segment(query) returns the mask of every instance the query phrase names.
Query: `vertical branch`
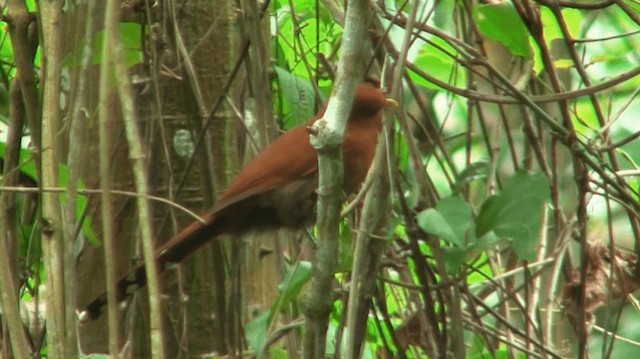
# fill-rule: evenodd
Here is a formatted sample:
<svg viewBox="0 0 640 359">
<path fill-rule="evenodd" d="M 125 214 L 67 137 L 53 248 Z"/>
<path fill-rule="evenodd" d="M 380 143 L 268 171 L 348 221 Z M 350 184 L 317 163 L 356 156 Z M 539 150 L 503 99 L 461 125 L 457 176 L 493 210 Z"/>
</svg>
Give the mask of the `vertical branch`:
<svg viewBox="0 0 640 359">
<path fill-rule="evenodd" d="M 9 88 L 10 104 L 9 103 L 10 116 L 4 156 L 3 186 L 12 186 L 18 183 L 18 168 L 22 136 L 25 125 L 25 118 L 30 126 L 37 121 L 37 91 L 34 79 L 33 61 L 37 44 L 37 39 L 35 33 L 29 30 L 35 28 L 35 18 L 29 14 L 24 3 L 19 1 L 9 1 L 9 12 L 5 19 L 8 25 L 8 31 L 11 39 L 15 64 L 17 70 L 11 84 L 6 84 Z M 9 221 L 4 228 L 9 232 L 9 240 L 4 247 L 9 254 L 12 267 L 17 266 L 17 243 L 20 239 L 17 235 L 17 205 L 15 194 L 8 192 L 3 192 L 1 202 L 4 206 Z M 14 271 L 13 278 L 17 281 L 17 277 Z"/>
<path fill-rule="evenodd" d="M 7 330 L 5 334 L 9 338 L 11 345 L 7 345 L 5 353 L 12 353 L 17 358 L 28 358 L 34 350 L 24 329 L 20 314 L 17 278 L 17 241 L 22 240 L 18 235 L 15 193 L 3 190 L 0 194 L 0 244 L 3 249 L 0 253 L 0 307 L 3 313 L 3 328 L 5 322 Z M 24 77 L 29 78 L 29 74 L 22 75 L 23 72 L 30 72 L 33 79 L 33 70 L 31 66 L 35 45 L 28 41 L 27 30 L 31 21 L 23 3 L 12 1 L 9 5 L 10 12 L 6 19 L 12 41 L 20 39 L 22 43 L 14 44 L 14 54 L 18 71 L 9 88 L 10 100 L 10 120 L 5 149 L 2 186 L 15 186 L 18 181 L 18 164 L 20 145 L 26 112 L 23 93 L 29 86 L 23 83 Z M 32 81 L 30 90 L 35 92 L 35 85 Z"/>
<path fill-rule="evenodd" d="M 9 15 L 7 19 L 9 23 L 8 29 L 11 40 L 16 68 L 20 78 L 20 83 L 27 122 L 31 130 L 32 143 L 36 147 L 40 145 L 41 135 L 38 108 L 38 97 L 36 83 L 35 72 L 33 68 L 33 59 L 37 45 L 36 40 L 36 35 L 31 33 L 31 28 L 35 28 L 35 24 L 31 15 L 29 14 L 24 1 L 20 0 L 10 0 L 8 3 Z M 29 38 L 33 35 L 33 39 Z"/>
<path fill-rule="evenodd" d="M 255 0 L 245 0 L 242 4 L 244 11 L 245 20 L 243 23 L 246 28 L 247 36 L 251 42 L 249 49 L 249 55 L 247 66 L 252 95 L 255 100 L 252 110 L 255 112 L 255 116 L 258 120 L 258 143 L 260 148 L 264 148 L 273 138 L 276 133 L 276 129 L 272 120 L 272 104 L 271 93 L 272 93 L 267 69 L 265 64 L 269 61 L 268 50 L 264 40 L 260 11 Z"/>
<path fill-rule="evenodd" d="M 113 67 L 125 128 L 125 132 L 129 149 L 129 156 L 132 162 L 136 191 L 140 195 L 137 199 L 138 213 L 148 287 L 149 291 L 151 348 L 153 358 L 164 358 L 166 347 L 163 334 L 162 314 L 159 300 L 160 292 L 157 267 L 154 254 L 153 237 L 151 230 L 152 222 L 148 200 L 148 176 L 144 160 L 145 158 L 141 145 L 142 141 L 137 125 L 138 121 L 124 58 L 120 35 L 118 31 L 119 11 L 119 1 L 109 0 L 105 12 L 105 51 L 105 56 L 110 51 L 113 58 Z"/>
<path fill-rule="evenodd" d="M 23 329 L 23 324 L 20 315 L 17 288 L 14 279 L 11 263 L 11 257 L 9 251 L 2 249 L 0 252 L 0 306 L 3 316 L 7 323 L 8 333 L 15 358 L 22 359 L 30 358 L 32 350 L 25 332 Z M 5 191 L 0 192 L 0 229 L 0 244 L 3 248 L 7 248 L 6 244 L 9 239 L 7 230 L 10 226 L 6 213 L 5 199 L 8 193 Z"/>
<path fill-rule="evenodd" d="M 347 313 L 347 358 L 360 358 L 367 326 L 368 314 L 377 276 L 377 271 L 385 243 L 383 232 L 387 223 L 389 207 L 389 179 L 387 174 L 382 172 L 389 167 L 386 152 L 392 148 L 384 141 L 380 140 L 377 145 L 375 158 L 368 178 L 372 179 L 372 184 L 364 200 L 362 212 L 356 239 Z M 385 135 L 391 126 L 385 122 Z"/>
<path fill-rule="evenodd" d="M 47 280 L 46 302 L 47 306 L 46 314 L 49 355 L 53 358 L 68 358 L 77 356 L 74 293 L 74 281 L 65 282 L 65 247 L 59 194 L 45 191 L 42 195 L 43 201 L 43 239 L 42 243 Z M 58 172 L 60 155 L 58 135 L 60 130 L 60 109 L 59 105 L 61 58 L 61 40 L 60 27 L 63 1 L 42 1 L 39 5 L 41 30 L 43 38 L 44 72 L 44 82 L 42 112 L 42 187 L 59 187 Z M 67 250 L 73 250 L 71 245 Z"/>
<path fill-rule="evenodd" d="M 99 158 L 101 201 L 101 214 L 103 234 L 103 239 L 108 309 L 109 353 L 114 359 L 118 359 L 119 330 L 119 314 L 117 306 L 116 284 L 117 280 L 114 241 L 114 218 L 111 191 L 112 186 L 110 168 L 110 130 L 112 126 L 110 107 L 108 103 L 110 99 L 109 91 L 113 57 L 110 49 L 111 41 L 104 41 L 102 50 L 103 60 L 100 66 L 98 112 L 99 116 Z M 91 24 L 87 18 L 87 32 L 91 33 Z M 87 37 L 87 44 L 89 50 L 92 46 L 91 38 Z M 92 9 L 88 9 L 87 13 L 92 14 Z M 82 92 L 82 85 L 77 88 Z M 90 54 L 88 49 L 85 55 Z"/>
<path fill-rule="evenodd" d="M 19 155 L 20 144 L 25 118 L 33 130 L 33 141 L 39 146 L 39 130 L 37 92 L 33 67 L 33 60 L 37 43 L 37 39 L 31 29 L 35 28 L 34 18 L 29 14 L 23 1 L 12 0 L 8 2 L 8 12 L 5 18 L 8 25 L 8 31 L 12 42 L 13 52 L 17 72 L 10 86 L 10 122 L 6 145 L 4 161 L 4 177 L 2 182 L 3 186 L 12 186 L 17 182 L 18 176 L 17 168 Z M 24 331 L 19 309 L 16 267 L 17 241 L 20 240 L 16 230 L 16 210 L 15 195 L 4 190 L 0 195 L 0 240 L 3 250 L 0 256 L 0 302 L 8 328 L 9 336 L 14 356 L 18 358 L 27 358 L 33 349 L 26 332 Z"/>
<path fill-rule="evenodd" d="M 325 354 L 326 332 L 328 325 L 328 316 L 332 307 L 331 286 L 337 265 L 339 232 L 339 211 L 343 180 L 342 141 L 356 85 L 363 74 L 362 55 L 366 37 L 366 29 L 370 15 L 369 3 L 365 0 L 348 0 L 342 51 L 342 56 L 339 61 L 336 82 L 323 119 L 315 122 L 310 140 L 318 152 L 319 181 L 318 186 L 317 228 L 319 240 L 312 280 L 308 286 L 304 301 L 306 306 L 305 313 L 307 331 L 304 341 L 303 356 L 310 358 L 323 358 Z"/>
<path fill-rule="evenodd" d="M 64 251 L 64 277 L 65 283 L 83 282 L 77 274 L 78 270 L 76 259 L 76 244 L 81 239 L 79 235 L 83 219 L 78 223 L 78 185 L 81 181 L 81 174 L 87 165 L 85 160 L 87 147 L 87 127 L 91 124 L 88 112 L 88 78 L 90 74 L 89 69 L 93 53 L 95 30 L 94 15 L 96 6 L 94 1 L 89 1 L 86 12 L 84 42 L 82 49 L 82 57 L 80 61 L 80 68 L 68 119 L 69 133 L 67 160 L 68 171 L 67 182 L 67 201 L 63 221 L 65 250 Z M 65 298 L 67 321 L 74 324 L 75 318 L 75 301 L 76 295 L 70 298 L 68 290 Z M 107 271 L 111 268 L 108 264 L 110 260 L 113 261 L 117 258 L 113 254 L 107 257 Z M 104 228 L 105 246 L 107 246 L 107 229 Z M 78 298 L 82 296 L 82 283 L 80 287 Z M 103 222 L 105 228 L 112 222 Z M 112 352 L 113 357 L 118 358 Z"/>
<path fill-rule="evenodd" d="M 109 101 L 107 80 L 108 74 L 107 63 L 103 62 L 101 68 L 99 110 L 99 151 L 100 173 L 101 205 L 101 212 L 103 235 L 103 243 L 105 259 L 105 265 L 107 289 L 108 313 L 109 337 L 109 347 L 110 355 L 114 358 L 118 358 L 118 315 L 116 291 L 116 284 L 114 238 L 113 218 L 114 219 L 111 196 L 111 187 L 109 158 L 109 131 L 111 127 L 108 102 Z"/>
</svg>

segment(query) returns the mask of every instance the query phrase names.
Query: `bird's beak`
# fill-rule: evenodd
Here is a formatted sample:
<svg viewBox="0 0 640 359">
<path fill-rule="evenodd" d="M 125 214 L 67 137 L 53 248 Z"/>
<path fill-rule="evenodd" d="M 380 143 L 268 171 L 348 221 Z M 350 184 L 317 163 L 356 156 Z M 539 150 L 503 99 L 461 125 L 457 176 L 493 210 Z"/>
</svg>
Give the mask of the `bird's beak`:
<svg viewBox="0 0 640 359">
<path fill-rule="evenodd" d="M 386 99 L 385 100 L 385 108 L 397 108 L 398 106 L 398 102 L 392 99 L 388 98 Z"/>
</svg>

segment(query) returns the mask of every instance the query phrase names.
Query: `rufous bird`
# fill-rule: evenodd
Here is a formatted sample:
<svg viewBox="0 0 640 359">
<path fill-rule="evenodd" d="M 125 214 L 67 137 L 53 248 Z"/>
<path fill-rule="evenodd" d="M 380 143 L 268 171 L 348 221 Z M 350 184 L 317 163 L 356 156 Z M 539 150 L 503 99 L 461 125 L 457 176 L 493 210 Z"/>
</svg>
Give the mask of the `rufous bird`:
<svg viewBox="0 0 640 359">
<path fill-rule="evenodd" d="M 163 272 L 167 263 L 180 263 L 209 241 L 222 234 L 241 233 L 256 229 L 263 230 L 282 228 L 302 228 L 314 223 L 318 172 L 317 155 L 309 140 L 309 126 L 324 115 L 325 108 L 308 122 L 285 133 L 264 150 L 239 173 L 220 197 L 212 210 L 203 216 L 204 223 L 197 221 L 193 222 L 156 250 L 156 259 L 159 271 Z M 356 90 L 344 136 L 343 149 L 344 171 L 344 191 L 348 194 L 355 192 L 363 182 L 374 157 L 378 134 L 381 130 L 384 109 L 397 105 L 395 101 L 386 98 L 382 91 L 369 85 L 359 85 Z M 133 292 L 146 284 L 145 268 L 141 264 L 117 283 L 117 300 L 122 301 Z M 97 318 L 107 301 L 105 292 L 89 304 L 80 315 L 84 321 Z"/>
</svg>

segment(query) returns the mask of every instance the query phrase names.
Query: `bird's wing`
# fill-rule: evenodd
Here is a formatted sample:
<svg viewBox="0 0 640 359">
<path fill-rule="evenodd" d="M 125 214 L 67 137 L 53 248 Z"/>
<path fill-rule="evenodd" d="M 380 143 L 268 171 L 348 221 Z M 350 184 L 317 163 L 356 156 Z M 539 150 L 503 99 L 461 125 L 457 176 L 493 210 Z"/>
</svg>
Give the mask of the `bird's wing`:
<svg viewBox="0 0 640 359">
<path fill-rule="evenodd" d="M 262 152 L 239 173 L 229 188 L 222 194 L 214 208 L 214 212 L 250 197 L 279 188 L 298 180 L 307 179 L 316 175 L 318 170 L 316 150 L 310 145 L 307 128 L 315 119 L 306 124 L 298 127 L 281 136 Z"/>
</svg>

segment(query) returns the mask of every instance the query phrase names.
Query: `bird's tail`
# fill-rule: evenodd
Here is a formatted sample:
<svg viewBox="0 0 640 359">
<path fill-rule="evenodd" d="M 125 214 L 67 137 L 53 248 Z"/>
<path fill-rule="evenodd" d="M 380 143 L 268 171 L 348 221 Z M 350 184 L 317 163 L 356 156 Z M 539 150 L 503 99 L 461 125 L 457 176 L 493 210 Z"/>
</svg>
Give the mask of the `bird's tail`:
<svg viewBox="0 0 640 359">
<path fill-rule="evenodd" d="M 216 218 L 216 213 L 214 212 L 204 217 L 204 223 L 197 221 L 193 222 L 157 249 L 155 253 L 155 258 L 159 275 L 164 272 L 168 263 L 180 263 L 209 241 L 223 232 Z M 147 278 L 144 265 L 140 264 L 119 280 L 116 285 L 116 299 L 118 303 L 126 301 L 138 290 L 146 286 L 147 282 Z M 107 303 L 107 294 L 105 292 L 97 297 L 79 312 L 80 322 L 88 322 L 97 319 L 101 314 L 103 308 Z"/>
</svg>

